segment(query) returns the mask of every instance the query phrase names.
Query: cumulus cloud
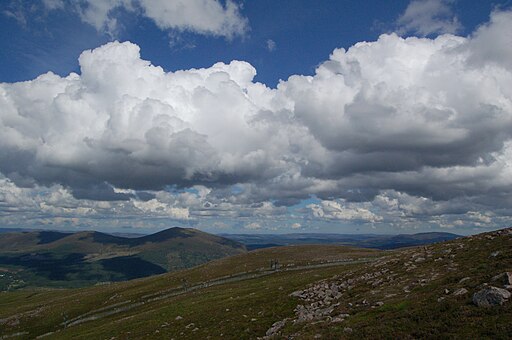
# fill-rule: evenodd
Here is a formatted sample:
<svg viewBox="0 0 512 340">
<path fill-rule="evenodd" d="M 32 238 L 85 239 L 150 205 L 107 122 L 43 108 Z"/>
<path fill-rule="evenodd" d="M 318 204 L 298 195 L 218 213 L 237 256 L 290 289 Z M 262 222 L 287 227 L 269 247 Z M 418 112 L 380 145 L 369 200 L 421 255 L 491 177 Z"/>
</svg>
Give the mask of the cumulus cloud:
<svg viewBox="0 0 512 340">
<path fill-rule="evenodd" d="M 260 223 L 256 222 L 252 222 L 244 226 L 245 229 L 252 230 L 257 230 L 262 229 L 262 227 Z"/>
<path fill-rule="evenodd" d="M 114 42 L 83 52 L 79 59 L 81 73 L 60 77 L 50 72 L 28 82 L 0 84 L 0 170 L 16 188 L 63 187 L 76 199 L 103 202 L 125 202 L 136 211 L 190 220 L 222 216 L 228 218 L 276 218 L 287 214 L 289 207 L 311 197 L 319 198 L 302 212 L 311 218 L 333 221 L 360 221 L 368 223 L 413 223 L 418 220 L 439 225 L 457 225 L 457 220 L 483 224 L 505 223 L 510 215 L 512 184 L 512 49 L 507 34 L 512 26 L 512 12 L 492 12 L 489 23 L 480 27 L 468 37 L 445 34 L 432 39 L 383 34 L 377 41 L 358 43 L 348 49 L 335 49 L 311 76 L 295 75 L 271 88 L 254 81 L 256 69 L 246 62 L 217 63 L 207 68 L 167 72 L 140 57 L 139 47 L 129 42 Z M 479 210 L 483 216 L 470 214 Z"/>
<path fill-rule="evenodd" d="M 166 216 L 177 219 L 189 219 L 189 212 L 188 208 L 182 208 L 170 207 L 164 203 L 161 202 L 156 199 L 152 199 L 148 201 L 144 201 L 134 200 L 133 203 L 135 207 L 145 213 L 149 213 Z"/>
<path fill-rule="evenodd" d="M 401 34 L 411 33 L 426 36 L 433 34 L 456 33 L 461 30 L 462 27 L 456 15 L 455 16 L 451 7 L 455 0 L 412 0 L 409 4 L 403 14 L 398 18 L 397 22 L 398 32 Z"/>
<path fill-rule="evenodd" d="M 376 215 L 366 208 L 356 203 L 348 204 L 343 201 L 330 201 L 324 200 L 317 204 L 309 204 L 306 208 L 310 210 L 312 216 L 319 218 L 331 220 L 357 221 L 366 222 L 376 222 L 382 220 L 382 217 Z"/>
<path fill-rule="evenodd" d="M 248 29 L 248 20 L 240 14 L 240 6 L 230 0 L 224 3 L 217 0 L 82 0 L 78 1 L 50 0 L 43 0 L 44 7 L 48 10 L 57 10 L 67 9 L 77 13 L 83 22 L 91 25 L 99 30 L 115 36 L 120 27 L 118 12 L 122 10 L 142 16 L 153 21 L 157 27 L 163 30 L 189 31 L 194 33 L 232 38 L 236 36 L 243 36 Z"/>
<path fill-rule="evenodd" d="M 55 218 L 95 218 L 102 219 L 107 215 L 111 218 L 121 217 L 155 218 L 164 217 L 170 220 L 186 220 L 190 219 L 188 208 L 181 206 L 175 201 L 170 202 L 156 198 L 148 200 L 141 200 L 136 194 L 128 200 L 108 201 L 102 201 L 76 198 L 65 188 L 59 185 L 55 185 L 48 187 L 21 188 L 15 185 L 10 179 L 0 178 L 0 216 L 6 214 L 15 217 L 17 213 L 28 219 Z"/>
</svg>

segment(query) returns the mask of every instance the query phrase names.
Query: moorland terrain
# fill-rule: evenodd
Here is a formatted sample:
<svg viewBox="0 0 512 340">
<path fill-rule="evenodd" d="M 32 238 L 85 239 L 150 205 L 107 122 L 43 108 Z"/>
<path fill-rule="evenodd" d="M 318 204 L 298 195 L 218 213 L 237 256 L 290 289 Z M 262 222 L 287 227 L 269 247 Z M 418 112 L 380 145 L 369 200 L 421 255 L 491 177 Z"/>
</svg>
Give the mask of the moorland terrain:
<svg viewBox="0 0 512 340">
<path fill-rule="evenodd" d="M 220 339 L 292 338 L 296 339 L 427 338 L 479 338 L 506 339 L 512 337 L 512 305 L 509 291 L 512 286 L 512 228 L 429 245 L 386 251 L 329 245 L 303 245 L 262 249 L 217 260 L 189 269 L 128 281 L 78 289 L 54 290 L 29 289 L 0 293 L 0 336 L 16 339 L 43 337 L 54 339 L 76 338 L 135 339 Z"/>
</svg>

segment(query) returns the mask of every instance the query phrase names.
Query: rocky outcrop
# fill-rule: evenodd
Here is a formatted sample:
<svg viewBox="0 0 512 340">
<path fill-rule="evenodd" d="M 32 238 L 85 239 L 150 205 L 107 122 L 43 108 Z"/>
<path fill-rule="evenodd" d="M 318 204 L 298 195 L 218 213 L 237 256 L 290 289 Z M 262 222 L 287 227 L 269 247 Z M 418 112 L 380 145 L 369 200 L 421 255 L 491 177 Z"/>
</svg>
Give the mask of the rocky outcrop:
<svg viewBox="0 0 512 340">
<path fill-rule="evenodd" d="M 504 289 L 491 286 L 490 287 L 486 287 L 482 289 L 473 295 L 473 303 L 479 307 L 491 307 L 501 305 L 507 301 L 511 297 L 511 293 Z"/>
</svg>

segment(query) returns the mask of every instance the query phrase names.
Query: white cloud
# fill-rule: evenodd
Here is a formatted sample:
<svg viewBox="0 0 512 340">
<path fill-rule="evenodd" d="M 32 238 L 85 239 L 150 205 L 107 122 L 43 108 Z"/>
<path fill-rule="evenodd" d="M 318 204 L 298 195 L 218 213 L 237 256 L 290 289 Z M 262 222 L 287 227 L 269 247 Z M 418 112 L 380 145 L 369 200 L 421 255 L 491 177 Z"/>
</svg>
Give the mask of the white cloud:
<svg viewBox="0 0 512 340">
<path fill-rule="evenodd" d="M 293 223 L 291 226 L 292 229 L 300 229 L 302 227 L 301 223 Z"/>
<path fill-rule="evenodd" d="M 149 213 L 166 216 L 172 218 L 177 219 L 181 219 L 185 220 L 189 219 L 189 212 L 188 208 L 180 208 L 169 206 L 166 204 L 155 199 L 147 201 L 132 200 L 134 206 L 138 209 L 145 213 Z"/>
<path fill-rule="evenodd" d="M 470 212 L 467 213 L 467 216 L 474 221 L 481 224 L 482 225 L 490 224 L 492 222 L 491 213 L 470 211 Z"/>
<path fill-rule="evenodd" d="M 354 203 L 348 203 L 341 201 L 332 201 L 324 200 L 317 204 L 311 204 L 307 206 L 313 217 L 330 220 L 360 221 L 367 222 L 376 222 L 382 220 L 382 217 L 375 214 L 366 208 Z"/>
<path fill-rule="evenodd" d="M 262 229 L 262 227 L 260 223 L 256 222 L 252 222 L 244 226 L 245 229 L 252 230 L 258 230 Z"/>
<path fill-rule="evenodd" d="M 46 8 L 50 10 L 61 9 L 63 9 L 65 5 L 64 0 L 42 0 L 45 7 Z"/>
<path fill-rule="evenodd" d="M 458 19 L 454 14 L 451 6 L 455 0 L 414 0 L 410 2 L 405 11 L 397 20 L 398 31 L 400 34 L 411 33 L 418 34 L 422 36 L 427 36 L 433 34 L 456 33 L 461 30 L 462 27 Z"/>
<path fill-rule="evenodd" d="M 118 25 L 117 18 L 111 14 L 114 9 L 125 6 L 128 8 L 132 8 L 130 5 L 130 0 L 86 0 L 84 1 L 73 3 L 74 8 L 80 17 L 82 21 L 94 27 L 99 31 L 103 31 L 113 36 L 117 35 Z M 44 2 L 47 9 L 52 10 L 57 9 L 61 9 L 63 8 L 48 6 L 48 2 Z"/>
<path fill-rule="evenodd" d="M 100 201 L 77 199 L 66 189 L 58 185 L 48 187 L 22 188 L 18 187 L 8 179 L 2 178 L 0 182 L 0 216 L 4 213 L 23 213 L 25 217 L 41 219 L 49 216 L 66 218 L 87 217 L 102 218 L 106 216 L 113 218 L 117 216 L 122 217 L 154 218 L 165 217 L 174 220 L 186 220 L 190 218 L 188 208 L 180 206 L 175 201 L 168 203 L 155 199 L 144 201 L 134 198 L 128 201 Z"/>
<path fill-rule="evenodd" d="M 83 0 L 79 2 L 67 1 L 68 9 L 79 14 L 82 21 L 93 26 L 99 31 L 103 31 L 115 37 L 120 27 L 116 11 L 123 10 L 142 16 L 151 20 L 162 30 L 170 30 L 187 31 L 200 34 L 224 37 L 230 39 L 236 36 L 244 36 L 248 29 L 248 20 L 240 14 L 240 6 L 230 0 L 224 3 L 218 0 Z M 43 0 L 44 7 L 48 10 L 65 9 L 64 1 L 54 0 Z"/>
<path fill-rule="evenodd" d="M 482 25 L 474 32 L 470 41 L 471 47 L 471 55 L 469 61 L 481 67 L 485 64 L 505 65 L 509 70 L 512 69 L 512 58 L 509 57 L 512 53 L 512 39 L 511 35 L 505 33 L 512 31 L 512 23 L 510 11 L 496 11 L 491 14 L 489 23 Z"/>
<path fill-rule="evenodd" d="M 244 35 L 248 28 L 248 23 L 247 19 L 241 16 L 239 6 L 230 0 L 224 6 L 220 1 L 214 0 L 139 0 L 144 12 L 145 16 L 153 20 L 160 29 L 170 29 L 187 30 L 203 34 L 209 34 L 217 36 L 224 36 L 230 38 L 237 35 Z"/>
<path fill-rule="evenodd" d="M 276 48 L 276 44 L 274 40 L 270 39 L 269 38 L 266 42 L 266 46 L 268 51 L 271 52 L 273 52 Z"/>
</svg>

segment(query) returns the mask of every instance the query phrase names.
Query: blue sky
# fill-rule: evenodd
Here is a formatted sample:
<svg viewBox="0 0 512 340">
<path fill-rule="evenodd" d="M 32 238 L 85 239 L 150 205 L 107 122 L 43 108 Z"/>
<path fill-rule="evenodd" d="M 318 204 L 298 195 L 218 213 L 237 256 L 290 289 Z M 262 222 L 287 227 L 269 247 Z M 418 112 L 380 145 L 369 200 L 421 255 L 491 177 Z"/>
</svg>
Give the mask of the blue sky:
<svg viewBox="0 0 512 340">
<path fill-rule="evenodd" d="M 0 81 L 7 82 L 30 80 L 47 71 L 52 71 L 62 76 L 78 71 L 77 57 L 84 50 L 93 48 L 112 40 L 131 41 L 140 46 L 142 57 L 169 71 L 210 66 L 219 61 L 228 62 L 235 59 L 247 61 L 259 70 L 255 80 L 274 87 L 281 78 L 285 80 L 292 74 L 313 74 L 316 66 L 327 58 L 334 48 L 347 48 L 358 42 L 375 40 L 383 33 L 391 32 L 397 29 L 397 19 L 402 15 L 409 4 L 408 0 L 387 2 L 371 0 L 363 3 L 355 1 L 280 1 L 263 0 L 241 2 L 240 14 L 248 19 L 249 31 L 243 36 L 230 39 L 188 32 L 175 32 L 159 29 L 152 20 L 119 8 L 111 15 L 119 18 L 119 31 L 113 36 L 82 21 L 77 13 L 61 9 L 51 11 L 40 9 L 31 12 L 30 8 L 39 2 L 4 1 L 0 7 L 4 14 L 1 19 L 2 28 L 0 36 L 2 46 L 0 76 Z M 510 6 L 510 1 L 477 1 L 459 0 L 450 5 L 461 24 L 459 34 L 468 35 L 479 25 L 487 21 L 493 8 Z M 5 15 L 6 11 L 15 12 L 15 8 L 22 11 L 23 19 Z M 268 43 L 269 39 L 275 43 L 274 49 L 269 52 Z"/>
<path fill-rule="evenodd" d="M 33 1 L 5 0 L 0 5 L 0 170 L 0 226 L 10 227 L 152 231 L 176 225 L 191 226 L 214 232 L 367 232 L 386 233 L 443 230 L 468 233 L 510 224 L 512 183 L 509 179 L 512 151 L 510 74 L 512 17 L 510 1 L 423 0 L 405 1 L 324 1 L 110 0 L 41 0 Z"/>
</svg>

